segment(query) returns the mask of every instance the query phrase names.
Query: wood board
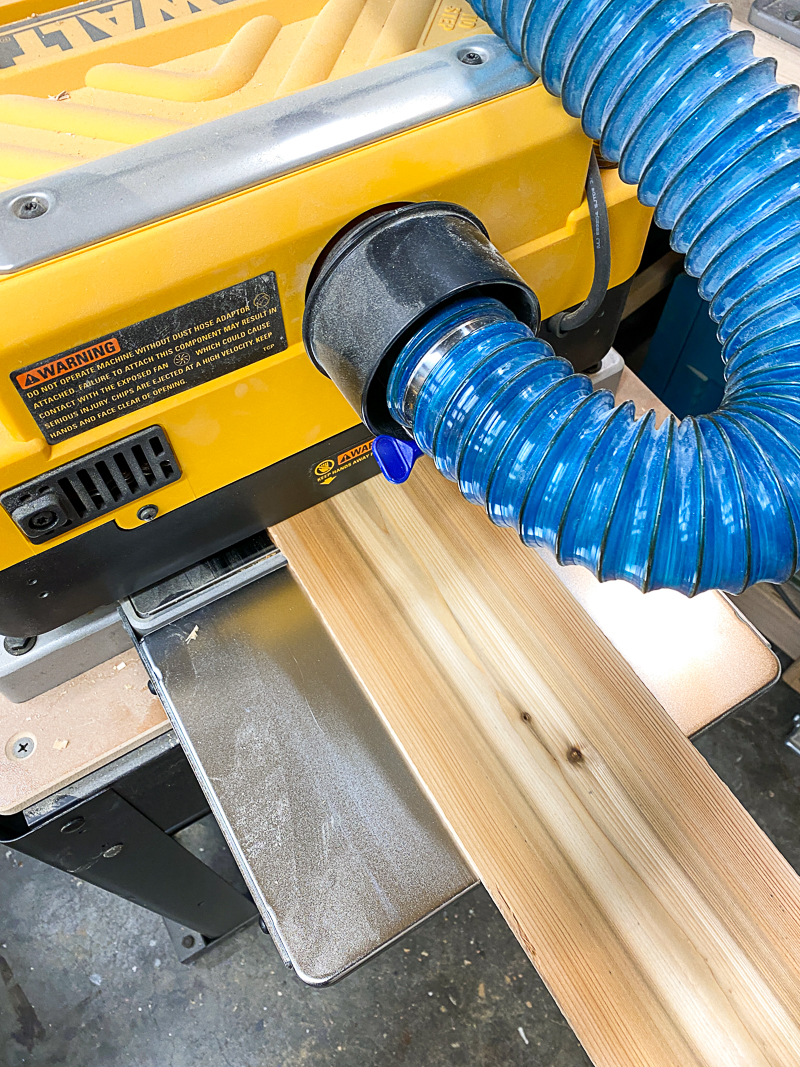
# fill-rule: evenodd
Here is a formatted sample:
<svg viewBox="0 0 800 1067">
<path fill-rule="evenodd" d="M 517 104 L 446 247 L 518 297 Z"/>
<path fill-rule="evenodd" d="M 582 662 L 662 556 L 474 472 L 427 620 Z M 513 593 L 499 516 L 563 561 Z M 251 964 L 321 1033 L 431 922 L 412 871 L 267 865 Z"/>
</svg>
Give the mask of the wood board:
<svg viewBox="0 0 800 1067">
<path fill-rule="evenodd" d="M 394 738 L 598 1067 L 773 1067 L 800 1064 L 800 880 L 542 559 L 465 502 L 425 458 L 401 488 L 376 478 L 274 528 L 272 534 Z"/>
</svg>

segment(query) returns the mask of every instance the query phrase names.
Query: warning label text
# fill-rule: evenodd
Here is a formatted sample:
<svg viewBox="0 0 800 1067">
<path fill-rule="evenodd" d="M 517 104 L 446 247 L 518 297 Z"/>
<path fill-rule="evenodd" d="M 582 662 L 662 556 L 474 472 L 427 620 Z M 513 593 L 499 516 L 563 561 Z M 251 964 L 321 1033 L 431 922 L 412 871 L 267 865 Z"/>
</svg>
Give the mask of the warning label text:
<svg viewBox="0 0 800 1067">
<path fill-rule="evenodd" d="M 68 351 L 12 373 L 13 381 L 48 442 L 54 443 L 280 352 L 287 346 L 275 275 L 270 272 L 127 327 L 76 350 Z"/>
</svg>

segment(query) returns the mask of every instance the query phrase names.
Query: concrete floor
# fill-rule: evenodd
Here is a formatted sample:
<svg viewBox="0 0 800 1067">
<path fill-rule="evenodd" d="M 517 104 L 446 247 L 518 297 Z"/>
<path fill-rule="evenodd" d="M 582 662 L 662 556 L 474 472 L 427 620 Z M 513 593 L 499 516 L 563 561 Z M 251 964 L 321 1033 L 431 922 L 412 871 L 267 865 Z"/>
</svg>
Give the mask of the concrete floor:
<svg viewBox="0 0 800 1067">
<path fill-rule="evenodd" d="M 178 964 L 162 921 L 150 913 L 8 849 L 0 853 L 0 1060 L 4 1067 L 64 1065 L 68 1067 L 348 1067 L 399 1063 L 411 1067 L 536 1065 L 540 1067 L 587 1067 L 587 1057 L 485 892 L 478 889 L 337 986 L 321 991 L 309 990 L 285 971 L 269 939 L 253 926 L 191 966 Z M 800 697 L 782 683 L 700 737 L 698 747 L 795 867 L 800 869 L 800 758 L 782 744 L 800 707 Z"/>
</svg>

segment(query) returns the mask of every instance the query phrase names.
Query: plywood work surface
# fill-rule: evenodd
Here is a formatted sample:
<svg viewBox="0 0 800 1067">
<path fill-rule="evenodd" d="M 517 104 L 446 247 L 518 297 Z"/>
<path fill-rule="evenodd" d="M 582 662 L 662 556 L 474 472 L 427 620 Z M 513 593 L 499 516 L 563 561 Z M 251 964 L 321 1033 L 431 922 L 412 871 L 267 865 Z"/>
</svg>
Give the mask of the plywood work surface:
<svg viewBox="0 0 800 1067">
<path fill-rule="evenodd" d="M 15 705 L 0 694 L 0 815 L 14 814 L 169 729 L 170 725 L 160 701 L 147 689 L 147 675 L 136 652 L 132 649 L 29 701 Z M 19 736 L 32 736 L 36 746 L 32 755 L 22 761 L 11 757 L 12 742 Z"/>
<path fill-rule="evenodd" d="M 423 459 L 402 488 L 372 480 L 274 528 L 272 533 L 385 723 L 598 1067 L 783 1067 L 800 1064 L 800 880 L 612 645 L 539 556 L 523 548 L 511 531 L 496 529 Z"/>
</svg>

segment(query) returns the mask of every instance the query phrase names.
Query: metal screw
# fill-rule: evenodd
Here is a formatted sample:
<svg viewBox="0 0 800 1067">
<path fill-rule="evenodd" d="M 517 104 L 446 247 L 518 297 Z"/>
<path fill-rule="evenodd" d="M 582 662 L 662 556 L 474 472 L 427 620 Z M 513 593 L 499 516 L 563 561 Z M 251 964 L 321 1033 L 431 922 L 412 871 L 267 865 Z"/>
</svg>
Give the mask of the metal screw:
<svg viewBox="0 0 800 1067">
<path fill-rule="evenodd" d="M 20 760 L 28 758 L 34 752 L 35 744 L 33 738 L 26 736 L 17 739 L 12 746 L 12 754 L 15 758 Z"/>
<path fill-rule="evenodd" d="M 137 513 L 137 518 L 141 521 L 145 522 L 153 520 L 158 514 L 159 508 L 152 504 L 148 504 L 139 509 Z"/>
<path fill-rule="evenodd" d="M 33 196 L 19 198 L 12 206 L 12 210 L 17 217 L 22 220 L 30 220 L 41 216 L 48 211 L 49 205 L 45 199 L 34 194 Z"/>
<path fill-rule="evenodd" d="M 5 651 L 12 656 L 21 656 L 30 651 L 35 645 L 37 641 L 37 636 L 21 637 L 13 637 L 9 636 L 4 638 L 3 645 Z"/>
<path fill-rule="evenodd" d="M 45 532 L 51 529 L 58 524 L 59 516 L 55 511 L 48 509 L 34 514 L 28 519 L 28 527 L 36 533 Z"/>
<path fill-rule="evenodd" d="M 800 10 L 793 10 L 786 13 L 784 17 L 787 22 L 794 23 L 800 22 Z"/>
<path fill-rule="evenodd" d="M 190 934 L 186 934 L 182 939 L 181 943 L 184 948 L 189 949 L 193 948 L 195 945 L 195 937 Z"/>
<path fill-rule="evenodd" d="M 113 858 L 120 854 L 123 849 L 123 844 L 117 844 L 105 850 L 102 854 L 104 858 Z"/>
<path fill-rule="evenodd" d="M 484 62 L 484 58 L 480 53 L 473 51 L 469 51 L 459 56 L 461 62 L 467 65 L 480 65 Z"/>
<path fill-rule="evenodd" d="M 62 826 L 60 832 L 66 834 L 77 832 L 84 826 L 85 819 L 79 816 L 71 819 Z"/>
</svg>

